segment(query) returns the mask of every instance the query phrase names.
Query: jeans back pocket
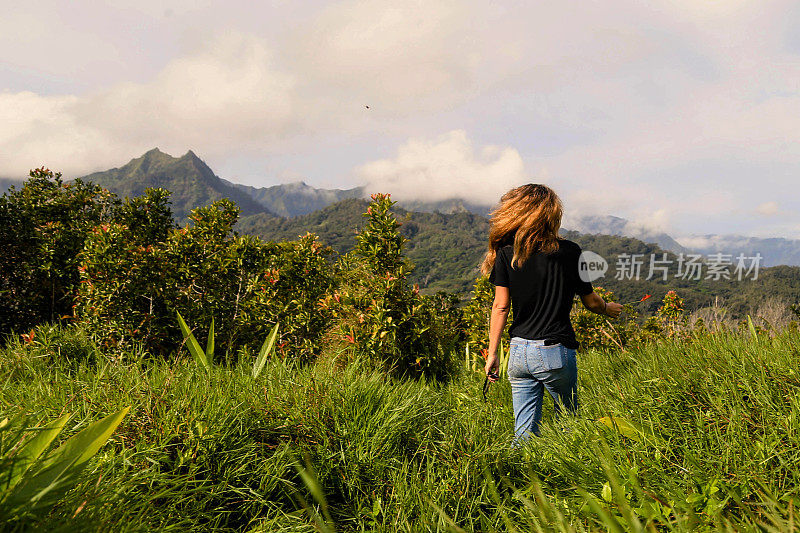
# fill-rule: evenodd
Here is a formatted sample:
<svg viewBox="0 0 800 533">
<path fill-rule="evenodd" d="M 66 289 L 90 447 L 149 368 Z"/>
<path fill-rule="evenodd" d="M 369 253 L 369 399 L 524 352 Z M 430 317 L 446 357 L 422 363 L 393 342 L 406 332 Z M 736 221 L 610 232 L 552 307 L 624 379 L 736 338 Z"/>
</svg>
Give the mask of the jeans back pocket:
<svg viewBox="0 0 800 533">
<path fill-rule="evenodd" d="M 526 353 L 526 346 L 523 344 L 516 344 L 512 342 L 509 348 L 509 355 L 507 373 L 509 377 L 519 377 L 527 373 L 526 363 L 525 359 Z"/>
<path fill-rule="evenodd" d="M 560 344 L 553 345 L 542 345 L 538 346 L 538 350 L 541 356 L 544 371 L 548 371 L 561 369 L 564 365 L 564 352 L 565 348 Z"/>
</svg>

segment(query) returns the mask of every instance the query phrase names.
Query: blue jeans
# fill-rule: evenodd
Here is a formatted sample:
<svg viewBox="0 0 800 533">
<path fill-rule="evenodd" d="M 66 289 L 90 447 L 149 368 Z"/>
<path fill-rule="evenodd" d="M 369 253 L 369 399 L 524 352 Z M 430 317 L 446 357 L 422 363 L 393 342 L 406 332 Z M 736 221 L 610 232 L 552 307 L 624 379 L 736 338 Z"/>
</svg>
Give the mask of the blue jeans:
<svg viewBox="0 0 800 533">
<path fill-rule="evenodd" d="M 564 410 L 574 413 L 577 408 L 577 371 L 576 350 L 567 348 L 560 344 L 545 346 L 543 340 L 530 340 L 518 337 L 511 338 L 508 366 L 508 375 L 512 390 L 512 400 L 515 418 L 515 436 L 512 444 L 516 446 L 532 435 L 539 436 L 539 425 L 542 414 L 543 392 L 545 388 L 554 399 L 556 417 Z"/>
</svg>

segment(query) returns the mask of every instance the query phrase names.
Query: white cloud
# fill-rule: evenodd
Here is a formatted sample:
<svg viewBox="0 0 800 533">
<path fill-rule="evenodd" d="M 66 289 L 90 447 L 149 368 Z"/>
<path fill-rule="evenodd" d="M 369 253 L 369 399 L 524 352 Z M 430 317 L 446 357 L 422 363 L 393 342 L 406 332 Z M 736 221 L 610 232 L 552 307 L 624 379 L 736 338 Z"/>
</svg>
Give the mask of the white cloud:
<svg viewBox="0 0 800 533">
<path fill-rule="evenodd" d="M 0 167 L 0 175 L 25 175 L 28 169 L 44 162 L 71 175 L 116 165 L 156 145 L 180 153 L 191 147 L 206 156 L 265 145 L 301 127 L 296 110 L 293 76 L 274 69 L 271 51 L 259 39 L 239 34 L 220 34 L 204 48 L 191 55 L 173 60 L 150 83 L 124 83 L 82 96 L 43 96 L 30 92 L 0 93 L 0 153 L 4 154 Z"/>
<path fill-rule="evenodd" d="M 423 0 L 348 0 L 330 5 L 315 16 L 310 25 L 297 31 L 290 44 L 289 54 L 307 78 L 314 94 L 324 85 L 326 94 L 342 103 L 354 102 L 371 106 L 374 114 L 401 114 L 426 108 L 452 105 L 474 81 L 476 61 L 485 59 L 485 54 L 478 54 L 472 32 L 463 31 L 469 26 L 472 13 L 461 2 L 454 0 L 431 2 Z"/>
<path fill-rule="evenodd" d="M 370 162 L 357 169 L 357 176 L 365 183 L 370 192 L 389 192 L 398 200 L 420 199 L 428 201 L 435 201 L 458 197 L 480 204 L 495 204 L 504 192 L 513 187 L 528 182 L 522 158 L 514 147 L 484 146 L 476 149 L 463 130 L 455 130 L 433 139 L 411 139 L 398 148 L 397 155 L 393 158 Z"/>
</svg>

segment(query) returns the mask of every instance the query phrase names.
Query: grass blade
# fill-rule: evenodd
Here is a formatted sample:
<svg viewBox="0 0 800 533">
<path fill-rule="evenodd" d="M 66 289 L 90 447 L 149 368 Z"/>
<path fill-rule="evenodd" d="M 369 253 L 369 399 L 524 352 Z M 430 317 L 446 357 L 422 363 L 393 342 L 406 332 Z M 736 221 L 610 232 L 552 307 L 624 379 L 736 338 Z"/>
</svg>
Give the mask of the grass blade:
<svg viewBox="0 0 800 533">
<path fill-rule="evenodd" d="M 252 374 L 253 379 L 257 378 L 261 372 L 265 364 L 267 357 L 274 349 L 278 331 L 279 323 L 276 323 L 272 331 L 267 339 L 264 343 L 257 357 L 253 367 Z"/>
<path fill-rule="evenodd" d="M 206 350 L 205 352 L 207 360 L 209 364 L 213 364 L 213 359 L 215 344 L 214 319 L 212 316 L 211 326 L 209 330 Z"/>
<path fill-rule="evenodd" d="M 643 430 L 632 422 L 624 418 L 620 417 L 607 416 L 597 420 L 602 424 L 613 430 L 617 431 L 622 435 L 638 442 L 642 440 Z"/>
<path fill-rule="evenodd" d="M 183 318 L 179 312 L 177 312 L 177 318 L 187 346 L 194 359 L 202 366 L 207 369 L 211 368 L 205 353 L 202 350 L 199 344 Z"/>
<path fill-rule="evenodd" d="M 747 320 L 748 328 L 752 337 L 754 340 L 758 340 L 758 337 L 756 329 L 754 324 L 750 315 L 748 313 L 747 318 Z"/>
</svg>

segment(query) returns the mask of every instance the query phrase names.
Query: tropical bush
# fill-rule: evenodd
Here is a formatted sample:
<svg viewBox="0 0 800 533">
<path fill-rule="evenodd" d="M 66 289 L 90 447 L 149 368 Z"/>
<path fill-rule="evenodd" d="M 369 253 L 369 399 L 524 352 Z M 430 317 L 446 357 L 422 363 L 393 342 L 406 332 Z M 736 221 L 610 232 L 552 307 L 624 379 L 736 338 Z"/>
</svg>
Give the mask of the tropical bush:
<svg viewBox="0 0 800 533">
<path fill-rule="evenodd" d="M 472 297 L 462 310 L 467 334 L 467 350 L 472 354 L 478 354 L 488 347 L 488 335 L 491 310 L 494 299 L 495 286 L 490 282 L 488 276 L 482 276 L 477 278 L 473 286 Z M 501 340 L 507 347 L 508 337 L 508 331 L 513 320 L 513 310 L 510 309 L 504 334 Z"/>
<path fill-rule="evenodd" d="M 325 258 L 327 251 L 310 235 L 293 242 L 279 244 L 236 235 L 232 229 L 239 211 L 229 200 L 221 200 L 209 206 L 195 209 L 190 216 L 192 224 L 180 229 L 170 229 L 163 242 L 145 246 L 135 240 L 131 226 L 112 224 L 95 227 L 87 240 L 80 269 L 81 281 L 76 304 L 76 316 L 108 345 L 128 346 L 141 340 L 151 352 L 165 354 L 177 348 L 180 336 L 174 317 L 177 310 L 191 323 L 207 326 L 215 319 L 217 327 L 217 342 L 229 360 L 242 348 L 256 348 L 278 320 L 282 323 L 277 353 L 307 358 L 319 349 L 319 342 L 331 316 L 314 308 L 321 296 L 328 293 L 334 282 L 333 270 Z"/>
</svg>

